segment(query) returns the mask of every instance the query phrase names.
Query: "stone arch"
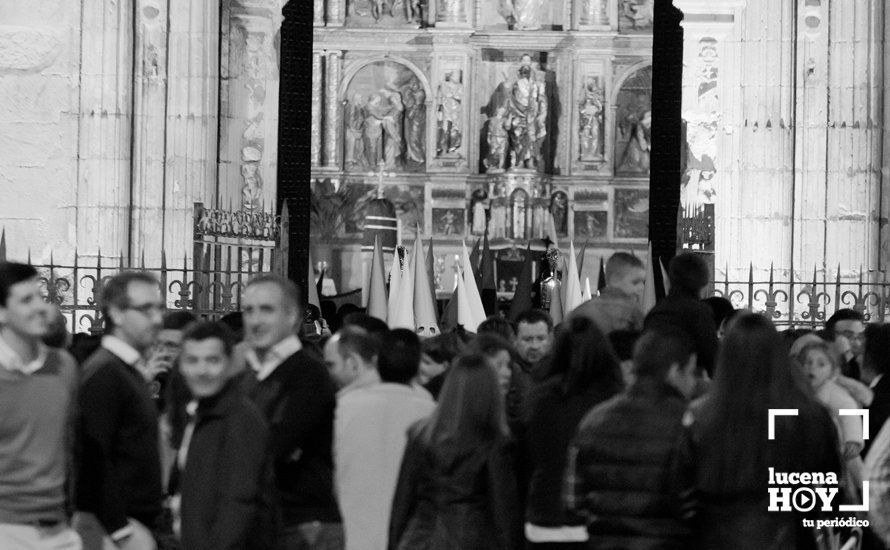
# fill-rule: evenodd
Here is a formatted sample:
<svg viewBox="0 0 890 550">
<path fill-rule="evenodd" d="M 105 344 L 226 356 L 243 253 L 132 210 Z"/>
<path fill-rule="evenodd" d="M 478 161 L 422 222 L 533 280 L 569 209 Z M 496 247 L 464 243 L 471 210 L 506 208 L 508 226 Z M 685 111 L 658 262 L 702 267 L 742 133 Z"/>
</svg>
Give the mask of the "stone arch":
<svg viewBox="0 0 890 550">
<path fill-rule="evenodd" d="M 648 59 L 639 62 L 629 67 L 614 81 L 610 95 L 610 105 L 613 106 L 617 103 L 618 95 L 628 79 L 644 68 L 652 66 L 652 61 Z"/>
</svg>

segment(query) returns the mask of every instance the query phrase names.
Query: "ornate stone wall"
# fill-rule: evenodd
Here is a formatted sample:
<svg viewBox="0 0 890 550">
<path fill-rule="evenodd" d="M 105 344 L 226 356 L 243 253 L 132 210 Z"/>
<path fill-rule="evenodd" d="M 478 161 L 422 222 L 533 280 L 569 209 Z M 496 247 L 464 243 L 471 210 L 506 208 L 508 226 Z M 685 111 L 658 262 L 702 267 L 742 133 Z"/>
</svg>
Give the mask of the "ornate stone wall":
<svg viewBox="0 0 890 550">
<path fill-rule="evenodd" d="M 687 149 L 683 193 L 684 219 L 699 232 L 685 242 L 694 248 L 710 239 L 718 279 L 747 280 L 750 263 L 757 278 L 766 278 L 772 264 L 782 279 L 811 280 L 815 268 L 819 278 L 850 280 L 882 277 L 875 270 L 884 269 L 890 248 L 882 238 L 881 171 L 886 164 L 883 111 L 885 95 L 883 2 L 868 0 L 854 5 L 834 0 L 802 0 L 780 3 L 766 0 L 674 1 L 684 13 L 684 65 L 683 110 Z"/>
<path fill-rule="evenodd" d="M 364 270 L 360 254 L 365 204 L 381 192 L 394 203 L 404 243 L 410 242 L 419 227 L 424 237 L 435 237 L 447 289 L 453 253 L 462 238 L 475 239 L 488 230 L 494 249 L 524 247 L 529 238 L 541 246 L 553 213 L 560 240 L 590 241 L 589 256 L 602 256 L 617 248 L 645 248 L 648 232 L 648 177 L 651 113 L 652 0 L 441 0 L 437 2 L 378 0 L 324 0 L 326 21 L 315 20 L 314 41 L 313 183 L 315 205 L 313 222 L 314 260 L 327 262 L 338 291 L 359 288 Z M 340 205 L 334 213 L 322 208 L 333 201 Z M 599 262 L 592 260 L 587 264 L 594 273 Z"/>
</svg>

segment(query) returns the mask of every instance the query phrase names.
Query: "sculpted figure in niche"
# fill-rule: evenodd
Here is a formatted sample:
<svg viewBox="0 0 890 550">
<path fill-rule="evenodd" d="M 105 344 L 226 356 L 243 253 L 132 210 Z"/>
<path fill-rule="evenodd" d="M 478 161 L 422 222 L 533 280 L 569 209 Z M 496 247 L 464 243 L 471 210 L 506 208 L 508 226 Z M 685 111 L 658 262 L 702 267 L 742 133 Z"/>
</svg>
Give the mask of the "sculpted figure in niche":
<svg viewBox="0 0 890 550">
<path fill-rule="evenodd" d="M 383 119 L 386 113 L 386 107 L 382 105 L 383 99 L 379 93 L 374 93 L 370 97 L 365 109 L 364 137 L 367 163 L 371 166 L 377 166 L 383 159 Z"/>
<path fill-rule="evenodd" d="M 579 106 L 579 126 L 580 160 L 593 160 L 602 158 L 602 133 L 604 106 L 604 91 L 599 87 L 596 78 L 590 78 L 585 88 L 584 97 Z"/>
<path fill-rule="evenodd" d="M 461 118 L 462 114 L 463 88 L 460 79 L 460 72 L 455 69 L 445 74 L 444 80 L 440 85 L 437 91 L 437 119 L 438 123 L 437 136 L 437 156 L 443 156 L 457 154 L 461 146 L 462 136 Z"/>
<path fill-rule="evenodd" d="M 629 140 L 621 158 L 618 172 L 649 173 L 650 161 L 651 133 L 651 110 L 646 110 L 639 115 L 630 114 L 627 118 L 624 128 L 629 128 Z"/>
<path fill-rule="evenodd" d="M 544 0 L 502 0 L 500 12 L 505 18 L 510 26 L 516 30 L 537 30 L 541 28 L 541 24 L 540 20 L 542 8 L 545 2 Z"/>
<path fill-rule="evenodd" d="M 508 121 L 505 117 L 506 111 L 506 107 L 498 107 L 494 115 L 489 118 L 489 123 L 487 135 L 487 141 L 489 149 L 489 154 L 484 163 L 488 171 L 503 170 L 505 166 L 509 128 L 508 127 Z"/>
<path fill-rule="evenodd" d="M 517 77 L 505 87 L 509 92 L 507 103 L 507 120 L 506 124 L 510 131 L 510 159 L 512 168 L 526 169 L 537 168 L 540 163 L 540 146 L 546 134 L 547 102 L 545 84 L 537 79 L 531 65 L 531 57 L 526 53 L 521 59 Z"/>
<path fill-rule="evenodd" d="M 351 102 L 344 99 L 346 131 L 345 140 L 345 162 L 347 166 L 361 165 L 365 163 L 364 154 L 365 150 L 364 143 L 363 134 L 365 126 L 365 114 L 363 105 L 364 101 L 361 94 L 355 94 Z"/>
<path fill-rule="evenodd" d="M 400 166 L 402 153 L 403 139 L 402 129 L 403 127 L 404 105 L 400 95 L 396 92 L 383 90 L 381 93 L 385 94 L 391 105 L 391 110 L 383 117 L 383 127 L 385 135 L 384 155 L 385 163 L 385 169 L 394 169 Z"/>
<path fill-rule="evenodd" d="M 414 81 L 405 92 L 405 106 L 407 154 L 408 161 L 418 164 L 423 164 L 425 160 L 426 95 L 419 82 Z"/>
<path fill-rule="evenodd" d="M 568 200 L 567 195 L 563 192 L 558 192 L 553 194 L 551 199 L 550 212 L 553 216 L 555 228 L 558 235 L 566 235 L 568 232 L 567 219 L 568 221 Z"/>
<path fill-rule="evenodd" d="M 634 29 L 643 29 L 652 27 L 654 20 L 654 0 L 621 0 L 621 14 L 631 21 Z"/>
<path fill-rule="evenodd" d="M 384 10 L 387 6 L 386 0 L 371 0 L 371 14 L 375 21 L 378 21 L 382 18 Z M 391 13 L 391 6 L 390 8 L 390 15 Z"/>
</svg>

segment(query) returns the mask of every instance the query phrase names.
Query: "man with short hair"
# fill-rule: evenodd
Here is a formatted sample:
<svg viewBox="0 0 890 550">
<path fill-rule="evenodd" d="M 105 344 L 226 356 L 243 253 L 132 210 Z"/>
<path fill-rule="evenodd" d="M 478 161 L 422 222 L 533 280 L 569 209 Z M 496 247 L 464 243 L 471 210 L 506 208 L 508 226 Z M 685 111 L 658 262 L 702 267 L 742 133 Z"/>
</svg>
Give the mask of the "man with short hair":
<svg viewBox="0 0 890 550">
<path fill-rule="evenodd" d="M 849 350 L 843 355 L 841 369 L 843 375 L 858 380 L 862 380 L 862 360 L 864 349 L 865 327 L 865 320 L 862 314 L 852 309 L 846 308 L 836 311 L 826 322 L 825 328 L 837 337 L 844 337 L 849 344 Z"/>
<path fill-rule="evenodd" d="M 338 396 L 355 389 L 379 383 L 380 379 L 377 369 L 378 347 L 377 343 L 372 336 L 363 329 L 356 326 L 346 326 L 327 340 L 324 349 L 324 355 L 325 363 L 332 377 L 341 389 Z"/>
<path fill-rule="evenodd" d="M 333 461 L 332 457 L 333 427 L 336 388 L 324 364 L 306 351 L 296 334 L 302 318 L 302 292 L 292 281 L 276 275 L 262 275 L 251 280 L 242 294 L 242 307 L 245 335 L 248 347 L 245 357 L 250 368 L 242 376 L 243 388 L 260 409 L 271 426 L 271 448 L 282 531 L 279 535 L 279 546 L 292 550 L 338 549 L 342 547 L 343 534 L 340 516 L 333 492 Z"/>
<path fill-rule="evenodd" d="M 129 549 L 155 549 L 154 535 L 162 533 L 161 515 L 163 494 L 159 451 L 157 411 L 143 373 L 144 359 L 154 343 L 161 326 L 164 307 L 156 279 L 144 272 L 126 271 L 113 277 L 105 283 L 99 298 L 107 330 L 100 347 L 83 365 L 79 401 L 81 414 L 78 429 L 81 452 L 77 480 L 77 511 L 75 524 L 83 539 L 86 550 L 99 550 L 112 544 Z"/>
<path fill-rule="evenodd" d="M 420 357 L 420 344 L 416 333 L 397 328 L 384 336 L 385 353 L 379 354 L 375 340 L 361 328 L 348 326 L 333 337 L 326 347 L 326 358 L 330 350 L 333 362 L 343 366 L 333 368 L 334 375 L 342 381 L 353 380 L 337 396 L 334 452 L 336 468 L 337 493 L 344 522 L 347 550 L 379 550 L 387 547 L 390 511 L 406 442 L 408 427 L 431 413 L 436 405 L 425 389 L 412 387 L 411 383 L 417 373 Z M 378 363 L 382 368 L 378 377 Z M 345 377 L 337 371 L 349 374 Z"/>
<path fill-rule="evenodd" d="M 263 415 L 253 402 L 243 394 L 239 385 L 232 377 L 235 373 L 232 361 L 234 337 L 226 325 L 219 322 L 203 322 L 190 325 L 181 336 L 182 352 L 180 362 L 181 373 L 195 400 L 190 404 L 191 416 L 177 459 L 181 516 L 181 542 L 187 550 L 266 549 L 272 548 L 274 533 L 269 531 L 270 508 L 267 500 L 271 485 L 271 470 L 266 450 L 269 440 L 269 432 Z"/>
<path fill-rule="evenodd" d="M 599 294 L 575 309 L 569 316 L 581 315 L 590 318 L 606 336 L 617 330 L 638 331 L 642 329 L 644 316 L 640 305 L 645 287 L 645 266 L 640 259 L 626 252 L 617 252 L 610 257 L 606 264 L 606 285 Z"/>
<path fill-rule="evenodd" d="M 28 550 L 76 550 L 81 548 L 81 538 L 69 527 L 66 509 L 66 486 L 72 454 L 74 408 L 76 403 L 77 376 L 75 361 L 66 351 L 46 347 L 41 340 L 49 331 L 49 306 L 42 297 L 37 272 L 30 264 L 0 263 L 0 548 Z"/>
<path fill-rule="evenodd" d="M 532 309 L 521 313 L 516 318 L 516 329 L 515 346 L 519 359 L 520 370 L 524 375 L 528 384 L 534 379 L 539 380 L 547 374 L 543 372 L 543 359 L 549 354 L 553 341 L 553 332 L 554 328 L 552 319 L 546 311 Z"/>
<path fill-rule="evenodd" d="M 712 376 L 718 347 L 717 329 L 711 308 L 701 300 L 702 294 L 710 279 L 710 270 L 704 259 L 698 254 L 687 252 L 674 257 L 669 263 L 668 274 L 670 285 L 670 292 L 650 310 L 644 321 L 644 330 L 668 330 L 678 329 L 687 333 L 695 347 L 698 366 Z"/>
<path fill-rule="evenodd" d="M 652 548 L 684 550 L 690 546 L 690 528 L 688 524 L 692 511 L 691 497 L 694 486 L 692 476 L 682 471 L 678 451 L 688 399 L 693 395 L 697 380 L 696 357 L 691 339 L 680 330 L 646 331 L 633 348 L 637 380 L 629 389 L 592 409 L 581 422 L 576 436 L 570 447 L 564 496 L 567 509 L 588 520 L 589 548 Z"/>
</svg>

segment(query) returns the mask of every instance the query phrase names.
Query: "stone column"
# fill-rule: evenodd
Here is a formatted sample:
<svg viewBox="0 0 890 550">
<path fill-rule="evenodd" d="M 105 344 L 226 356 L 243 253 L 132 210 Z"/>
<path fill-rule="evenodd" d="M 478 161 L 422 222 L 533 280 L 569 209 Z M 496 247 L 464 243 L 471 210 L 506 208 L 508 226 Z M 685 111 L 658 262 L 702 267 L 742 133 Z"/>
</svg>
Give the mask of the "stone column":
<svg viewBox="0 0 890 550">
<path fill-rule="evenodd" d="M 156 0 L 135 0 L 135 67 L 133 73 L 134 112 L 133 117 L 133 141 L 130 248 L 132 261 L 144 256 L 149 265 L 160 265 L 161 247 L 157 237 L 163 234 L 165 206 L 164 194 L 165 119 L 167 88 L 167 3 Z"/>
<path fill-rule="evenodd" d="M 438 0 L 436 4 L 436 27 L 465 27 L 469 26 L 467 15 L 466 0 Z"/>
<path fill-rule="evenodd" d="M 127 255 L 129 239 L 132 126 L 133 12 L 133 0 L 110 3 L 104 0 L 84 0 L 82 14 L 80 96 L 80 124 L 78 141 L 77 198 L 77 241 L 80 255 L 95 255 L 101 249 L 104 258 L 117 258 L 122 250 Z"/>
<path fill-rule="evenodd" d="M 163 244 L 169 258 L 192 254 L 193 204 L 198 201 L 212 208 L 217 200 L 217 163 L 219 131 L 219 69 L 220 11 L 217 4 L 209 2 L 170 2 L 166 136 L 165 209 Z"/>
<path fill-rule="evenodd" d="M 314 0 L 313 9 L 313 26 L 317 27 L 321 27 L 325 26 L 325 0 Z"/>
<path fill-rule="evenodd" d="M 220 90 L 221 98 L 220 173 L 219 196 L 220 206 L 228 208 L 229 204 L 248 210 L 274 208 L 276 195 L 279 83 L 279 34 L 282 17 L 282 3 L 278 0 L 229 0 L 223 7 L 223 28 L 227 35 L 224 39 L 223 56 L 221 60 Z"/>
<path fill-rule="evenodd" d="M 326 0 L 327 6 L 327 26 L 331 27 L 334 26 L 344 26 L 346 12 L 345 0 Z"/>
<path fill-rule="evenodd" d="M 323 75 L 322 74 L 322 52 L 314 51 L 312 55 L 312 98 L 311 131 L 311 165 L 314 167 L 321 165 L 321 128 L 322 106 L 323 91 L 322 86 Z"/>
<path fill-rule="evenodd" d="M 326 74 L 325 107 L 325 118 L 324 141 L 325 149 L 324 162 L 326 167 L 333 168 L 339 168 L 339 159 L 341 126 L 342 122 L 341 117 L 342 111 L 338 94 L 341 77 L 341 51 L 326 51 Z"/>
</svg>

